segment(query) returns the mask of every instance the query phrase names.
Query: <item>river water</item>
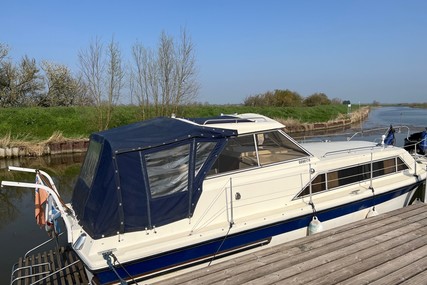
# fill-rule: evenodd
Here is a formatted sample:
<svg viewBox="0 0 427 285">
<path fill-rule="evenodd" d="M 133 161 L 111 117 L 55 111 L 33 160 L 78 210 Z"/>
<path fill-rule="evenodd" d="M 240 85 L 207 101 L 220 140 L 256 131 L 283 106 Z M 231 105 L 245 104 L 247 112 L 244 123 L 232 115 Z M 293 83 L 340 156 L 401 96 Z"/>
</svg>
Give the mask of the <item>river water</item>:
<svg viewBox="0 0 427 285">
<path fill-rule="evenodd" d="M 7 187 L 0 190 L 0 284 L 9 284 L 12 265 L 30 249 L 49 239 L 47 233 L 36 225 L 34 215 L 34 198 L 33 191 L 28 189 Z M 403 139 L 410 133 L 421 131 L 427 126 L 427 109 L 418 109 L 406 107 L 384 107 L 372 109 L 368 118 L 358 126 L 354 126 L 349 130 L 341 131 L 339 136 L 319 136 L 315 138 L 334 140 L 339 139 L 346 139 L 356 132 L 359 134 L 352 139 L 359 139 L 373 141 L 379 141 L 382 135 L 390 124 L 397 126 L 396 145 L 403 145 Z M 34 182 L 34 175 L 30 174 L 8 172 L 6 169 L 8 165 L 26 167 L 44 170 L 52 176 L 63 199 L 67 202 L 71 199 L 72 190 L 82 162 L 84 155 L 66 155 L 37 158 L 25 158 L 5 160 L 0 160 L 0 180 Z M 398 127 L 403 125 L 409 127 L 409 132 L 406 127 Z"/>
</svg>

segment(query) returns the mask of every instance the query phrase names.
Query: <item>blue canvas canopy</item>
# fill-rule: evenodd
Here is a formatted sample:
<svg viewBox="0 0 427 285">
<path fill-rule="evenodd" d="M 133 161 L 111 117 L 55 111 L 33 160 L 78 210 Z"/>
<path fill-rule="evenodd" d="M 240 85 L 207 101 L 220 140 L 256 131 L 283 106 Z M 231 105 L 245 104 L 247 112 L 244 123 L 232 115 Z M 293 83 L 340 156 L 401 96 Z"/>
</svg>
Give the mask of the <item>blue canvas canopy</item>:
<svg viewBox="0 0 427 285">
<path fill-rule="evenodd" d="M 215 160 L 215 156 L 222 150 L 228 137 L 237 136 L 237 131 L 209 127 L 171 118 L 157 118 L 92 134 L 88 150 L 78 179 L 75 186 L 71 203 L 80 223 L 88 234 L 95 238 L 99 238 L 116 234 L 153 228 L 185 218 L 191 217 L 202 191 L 202 182 Z"/>
</svg>

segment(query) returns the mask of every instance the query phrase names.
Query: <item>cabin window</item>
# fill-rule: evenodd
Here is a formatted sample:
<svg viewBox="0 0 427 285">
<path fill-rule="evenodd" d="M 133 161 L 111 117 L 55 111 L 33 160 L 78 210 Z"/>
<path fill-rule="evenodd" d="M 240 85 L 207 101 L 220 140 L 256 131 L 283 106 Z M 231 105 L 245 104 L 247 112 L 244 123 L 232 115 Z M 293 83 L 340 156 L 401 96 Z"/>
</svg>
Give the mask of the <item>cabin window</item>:
<svg viewBox="0 0 427 285">
<path fill-rule="evenodd" d="M 251 135 L 245 135 L 233 138 L 229 138 L 227 143 L 225 147 L 221 153 L 220 153 L 211 169 L 208 174 L 211 175 L 216 174 L 242 169 L 246 169 L 251 167 L 258 166 L 255 146 L 254 137 L 251 133 Z"/>
<path fill-rule="evenodd" d="M 88 187 L 90 188 L 92 184 L 96 171 L 99 159 L 100 153 L 102 148 L 102 144 L 95 141 L 91 141 L 88 148 L 84 162 L 83 166 L 82 167 L 80 176 Z"/>
<path fill-rule="evenodd" d="M 403 162 L 401 158 L 398 157 L 397 160 L 397 166 L 396 164 L 397 171 L 402 171 L 408 169 L 408 166 Z"/>
<path fill-rule="evenodd" d="M 188 178 L 190 155 L 190 144 L 186 144 L 157 152 L 146 154 L 145 158 L 150 189 L 152 198 L 162 197 L 168 195 L 179 192 L 188 191 Z"/>
<path fill-rule="evenodd" d="M 408 169 L 407 165 L 403 162 L 401 158 L 397 157 L 398 158 L 393 158 L 350 167 L 334 171 L 324 174 L 320 174 L 313 179 L 311 183 L 312 191 L 313 194 L 327 190 L 331 190 L 338 187 L 369 180 L 371 178 L 379 177 Z M 310 187 L 308 184 L 298 196 L 299 198 L 310 194 Z M 372 166 L 372 173 L 371 170 L 371 164 Z"/>
<path fill-rule="evenodd" d="M 218 157 L 208 174 L 211 175 L 231 171 L 245 169 L 257 166 L 286 161 L 308 156 L 308 154 L 289 138 L 278 131 L 271 131 L 263 133 L 244 135 L 229 139 L 224 149 Z"/>
<path fill-rule="evenodd" d="M 293 142 L 288 138 L 278 131 L 269 132 L 256 134 L 256 138 L 257 142 L 260 164 L 263 165 L 290 160 L 302 157 L 309 155 L 300 148 Z"/>
<path fill-rule="evenodd" d="M 203 166 L 212 151 L 216 145 L 216 143 L 214 142 L 198 142 L 196 145 L 196 152 L 195 171 L 195 175 L 196 177 L 199 171 Z"/>
</svg>

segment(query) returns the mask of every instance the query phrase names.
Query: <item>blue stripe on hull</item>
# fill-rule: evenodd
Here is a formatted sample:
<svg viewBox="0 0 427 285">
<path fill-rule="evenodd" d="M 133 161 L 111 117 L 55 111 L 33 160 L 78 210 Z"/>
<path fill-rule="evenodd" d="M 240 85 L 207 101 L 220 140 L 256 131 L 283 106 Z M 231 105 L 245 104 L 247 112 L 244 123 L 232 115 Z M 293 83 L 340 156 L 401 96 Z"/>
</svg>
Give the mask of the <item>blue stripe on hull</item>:
<svg viewBox="0 0 427 285">
<path fill-rule="evenodd" d="M 302 228 L 307 227 L 311 220 L 313 215 L 307 215 L 271 224 L 261 227 L 230 235 L 226 239 L 220 238 L 197 244 L 188 247 L 175 250 L 147 258 L 142 259 L 132 263 L 128 263 L 124 265 L 126 272 L 120 267 L 116 268 L 117 272 L 126 280 L 129 275 L 134 276 L 141 276 L 161 270 L 177 266 L 186 264 L 212 256 L 217 253 L 219 247 L 221 247 L 220 252 L 225 252 L 255 243 L 261 241 L 269 239 L 274 236 Z M 419 182 L 409 186 L 403 187 L 390 192 L 379 195 L 317 212 L 316 215 L 321 221 L 327 221 L 333 219 L 374 206 L 393 199 L 409 192 L 419 186 L 423 182 Z M 118 280 L 116 274 L 110 270 L 96 272 L 94 274 L 101 284 L 107 284 Z"/>
</svg>

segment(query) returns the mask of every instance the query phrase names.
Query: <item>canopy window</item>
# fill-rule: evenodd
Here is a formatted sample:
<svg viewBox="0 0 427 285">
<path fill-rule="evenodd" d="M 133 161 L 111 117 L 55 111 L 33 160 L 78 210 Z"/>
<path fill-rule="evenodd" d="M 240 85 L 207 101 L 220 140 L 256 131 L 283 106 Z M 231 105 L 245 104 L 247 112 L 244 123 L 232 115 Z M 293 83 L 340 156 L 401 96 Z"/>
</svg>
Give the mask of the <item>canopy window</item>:
<svg viewBox="0 0 427 285">
<path fill-rule="evenodd" d="M 94 141 L 91 141 L 88 148 L 84 163 L 83 164 L 81 172 L 81 176 L 82 180 L 86 183 L 86 186 L 90 188 L 92 184 L 94 176 L 95 176 L 98 163 L 102 146 L 102 144 L 98 142 Z"/>
<path fill-rule="evenodd" d="M 190 160 L 190 145 L 188 144 L 157 152 L 146 154 L 145 158 L 151 195 L 152 198 L 160 197 L 178 192 L 188 191 L 189 162 Z"/>
</svg>

